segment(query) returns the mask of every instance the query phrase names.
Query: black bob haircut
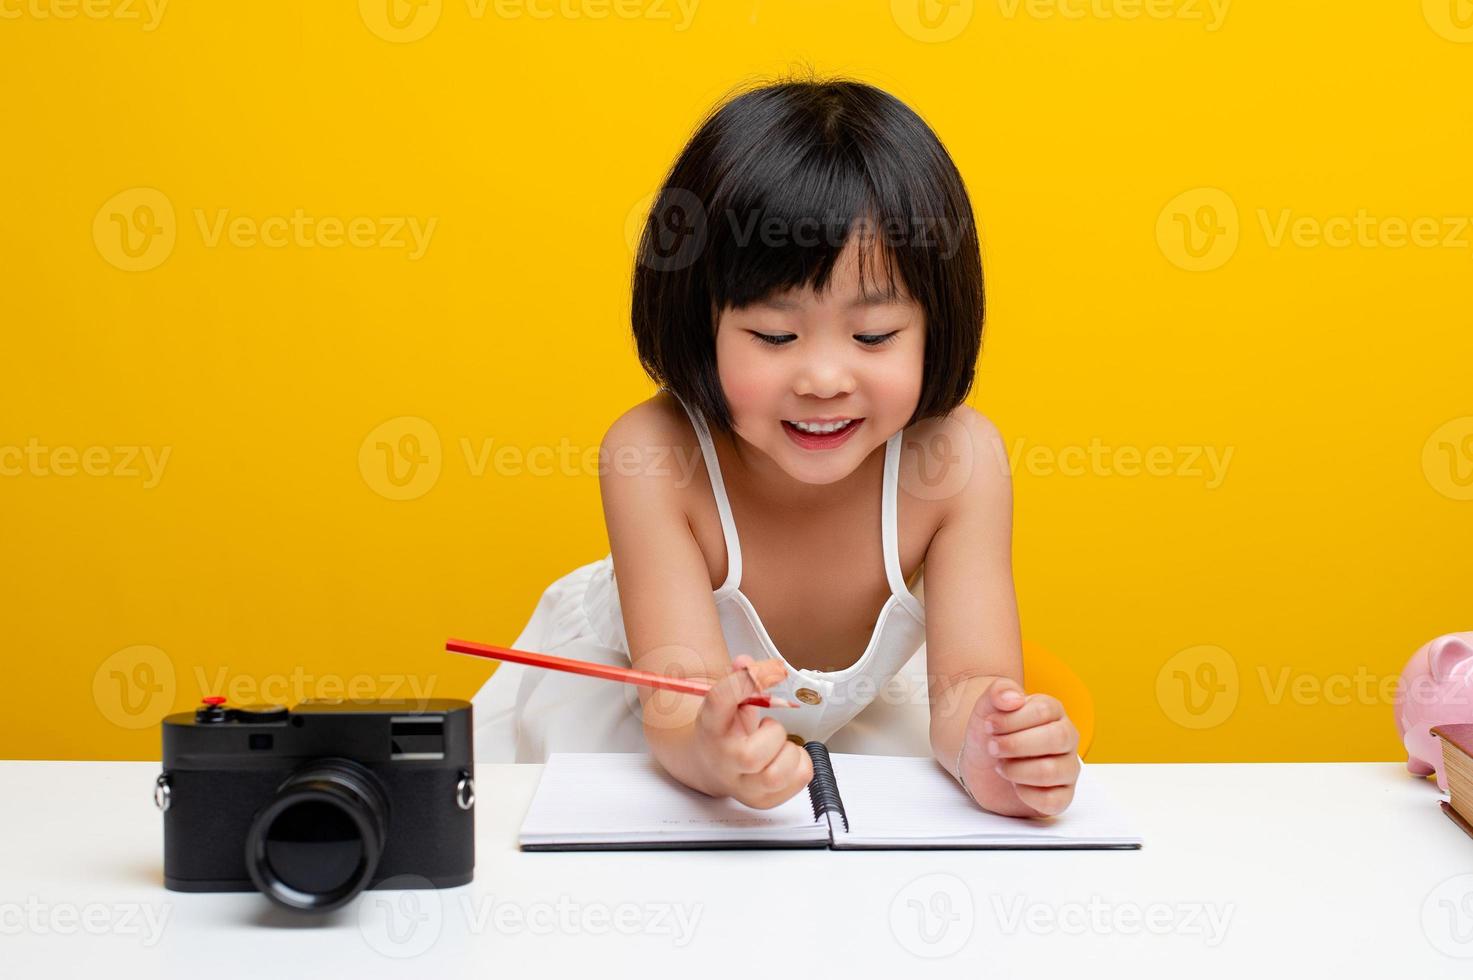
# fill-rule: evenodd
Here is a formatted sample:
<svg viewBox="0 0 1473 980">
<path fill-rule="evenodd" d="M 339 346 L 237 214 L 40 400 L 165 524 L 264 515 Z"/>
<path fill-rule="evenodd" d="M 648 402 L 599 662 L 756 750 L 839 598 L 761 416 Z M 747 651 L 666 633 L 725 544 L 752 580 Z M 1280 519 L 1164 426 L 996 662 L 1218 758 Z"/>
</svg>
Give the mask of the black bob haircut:
<svg viewBox="0 0 1473 980">
<path fill-rule="evenodd" d="M 876 290 L 894 296 L 896 273 L 924 312 L 925 344 L 922 393 L 908 426 L 924 418 L 944 416 L 963 401 L 973 385 L 985 313 L 980 248 L 970 201 L 957 168 L 929 125 L 899 99 L 868 84 L 848 79 L 781 80 L 734 96 L 710 111 L 674 162 L 644 222 L 634 262 L 631 317 L 638 357 L 648 376 L 700 411 L 711 425 L 731 433 L 732 421 L 716 368 L 716 318 L 727 308 L 740 309 L 774 293 L 807 285 L 822 294 L 844 246 L 856 235 L 861 288 L 871 260 L 882 260 L 885 282 Z"/>
</svg>

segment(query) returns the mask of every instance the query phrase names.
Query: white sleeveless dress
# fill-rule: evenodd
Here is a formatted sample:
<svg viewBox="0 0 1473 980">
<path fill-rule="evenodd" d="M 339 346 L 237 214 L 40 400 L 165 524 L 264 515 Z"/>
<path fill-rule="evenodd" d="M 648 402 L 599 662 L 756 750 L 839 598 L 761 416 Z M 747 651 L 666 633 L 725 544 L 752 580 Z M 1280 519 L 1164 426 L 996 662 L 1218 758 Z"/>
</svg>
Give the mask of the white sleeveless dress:
<svg viewBox="0 0 1473 980">
<path fill-rule="evenodd" d="M 897 512 L 898 476 L 903 429 L 886 442 L 882 490 L 882 535 L 884 562 L 891 594 L 882 607 L 867 646 L 856 662 L 838 672 L 794 669 L 768 691 L 799 703 L 801 707 L 757 709 L 779 720 L 795 740 L 824 740 L 832 751 L 929 756 L 929 710 L 924 667 L 925 611 L 922 601 L 907 588 L 900 565 Z M 631 685 L 504 662 L 474 697 L 475 755 L 480 762 L 543 762 L 551 751 L 647 752 L 638 689 Z M 512 648 L 625 666 L 630 662 L 612 559 L 611 555 L 572 570 L 547 588 Z M 743 555 L 710 433 L 701 414 L 682 403 L 698 437 L 720 516 L 728 559 L 728 577 L 712 594 L 729 656 L 782 659 L 752 604 L 740 590 Z"/>
</svg>

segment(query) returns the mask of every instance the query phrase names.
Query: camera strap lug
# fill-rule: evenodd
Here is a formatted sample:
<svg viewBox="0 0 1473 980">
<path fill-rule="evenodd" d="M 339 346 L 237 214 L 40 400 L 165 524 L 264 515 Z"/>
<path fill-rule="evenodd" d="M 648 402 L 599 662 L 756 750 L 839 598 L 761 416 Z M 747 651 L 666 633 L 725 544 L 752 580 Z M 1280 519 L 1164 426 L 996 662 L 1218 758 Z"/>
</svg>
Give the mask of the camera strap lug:
<svg viewBox="0 0 1473 980">
<path fill-rule="evenodd" d="M 465 770 L 461 770 L 456 789 L 456 801 L 461 810 L 470 810 L 475 802 L 474 784 L 471 775 Z"/>
</svg>

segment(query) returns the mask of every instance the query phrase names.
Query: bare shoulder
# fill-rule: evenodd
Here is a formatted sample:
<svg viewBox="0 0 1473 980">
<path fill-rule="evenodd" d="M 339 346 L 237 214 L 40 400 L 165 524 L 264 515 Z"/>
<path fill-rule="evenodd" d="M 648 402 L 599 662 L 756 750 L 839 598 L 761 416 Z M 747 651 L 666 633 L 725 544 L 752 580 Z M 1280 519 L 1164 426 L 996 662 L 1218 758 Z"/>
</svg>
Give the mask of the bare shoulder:
<svg viewBox="0 0 1473 980">
<path fill-rule="evenodd" d="M 907 429 L 902 448 L 899 478 L 901 489 L 934 508 L 933 518 L 938 526 L 966 509 L 994 506 L 1010 498 L 1011 476 L 1003 435 L 991 419 L 964 402 L 945 415 L 922 420 Z"/>
<path fill-rule="evenodd" d="M 643 501 L 646 505 L 662 503 L 684 514 L 690 486 L 694 477 L 692 461 L 701 459 L 699 443 L 687 415 L 674 396 L 662 391 L 629 408 L 613 421 L 603 437 L 600 447 L 600 475 L 606 503 L 612 494 L 618 499 Z"/>
<path fill-rule="evenodd" d="M 615 419 L 604 436 L 604 444 L 611 446 L 629 446 L 647 449 L 674 445 L 684 440 L 694 443 L 695 439 L 688 417 L 672 395 L 662 391 L 631 407 Z"/>
</svg>

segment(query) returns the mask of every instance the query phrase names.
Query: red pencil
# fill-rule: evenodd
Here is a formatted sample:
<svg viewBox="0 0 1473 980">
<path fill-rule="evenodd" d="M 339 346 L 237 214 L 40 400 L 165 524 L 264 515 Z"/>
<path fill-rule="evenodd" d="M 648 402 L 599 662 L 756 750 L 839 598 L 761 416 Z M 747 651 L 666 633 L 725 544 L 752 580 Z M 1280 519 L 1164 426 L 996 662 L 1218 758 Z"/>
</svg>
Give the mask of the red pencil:
<svg viewBox="0 0 1473 980">
<path fill-rule="evenodd" d="M 451 638 L 446 643 L 446 651 L 564 671 L 593 677 L 700 696 L 704 696 L 712 685 L 702 680 L 677 678 L 652 672 L 526 651 L 520 651 L 498 646 Z M 744 699 L 740 704 L 760 707 L 800 707 L 797 703 L 773 695 L 763 694 Z"/>
</svg>

